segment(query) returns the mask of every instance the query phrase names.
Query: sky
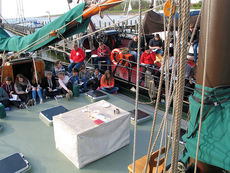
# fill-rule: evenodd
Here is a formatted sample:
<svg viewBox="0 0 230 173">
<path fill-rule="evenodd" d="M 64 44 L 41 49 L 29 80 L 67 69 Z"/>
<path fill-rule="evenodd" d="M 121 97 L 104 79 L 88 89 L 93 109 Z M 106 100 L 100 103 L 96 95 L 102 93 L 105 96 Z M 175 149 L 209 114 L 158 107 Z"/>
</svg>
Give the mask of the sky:
<svg viewBox="0 0 230 173">
<path fill-rule="evenodd" d="M 24 10 L 24 16 L 26 17 L 30 17 L 43 16 L 47 15 L 47 12 L 50 12 L 51 15 L 64 13 L 68 11 L 68 7 L 67 0 L 0 0 L 1 1 L 0 4 L 0 12 L 2 8 L 2 16 L 5 18 L 15 18 L 18 16 L 17 7 L 17 2 L 21 1 L 23 2 Z M 192 0 L 192 3 L 198 1 L 200 0 Z M 77 1 L 75 0 L 74 0 L 72 1 Z"/>
</svg>

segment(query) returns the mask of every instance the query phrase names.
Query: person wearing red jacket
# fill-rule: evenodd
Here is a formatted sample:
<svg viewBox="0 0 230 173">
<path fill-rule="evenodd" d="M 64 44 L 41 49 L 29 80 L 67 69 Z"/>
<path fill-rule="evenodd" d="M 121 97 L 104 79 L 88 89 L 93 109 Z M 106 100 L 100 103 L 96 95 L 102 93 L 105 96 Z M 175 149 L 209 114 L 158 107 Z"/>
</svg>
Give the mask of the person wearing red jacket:
<svg viewBox="0 0 230 173">
<path fill-rule="evenodd" d="M 114 86 L 115 85 L 114 78 L 109 70 L 106 70 L 104 75 L 103 75 L 101 79 L 101 83 L 100 88 L 104 91 L 110 93 L 117 93 L 117 92 L 119 88 Z"/>
<path fill-rule="evenodd" d="M 141 57 L 140 62 L 142 66 L 142 71 L 141 78 L 139 82 L 140 86 L 143 80 L 144 82 L 145 77 L 145 73 L 147 69 L 147 68 L 151 70 L 152 73 L 153 71 L 154 66 L 155 68 L 154 64 L 155 66 L 156 55 L 152 50 L 147 47 L 146 46 L 146 50 L 142 53 Z"/>
<path fill-rule="evenodd" d="M 84 64 L 85 56 L 85 51 L 84 53 L 83 49 L 79 48 L 77 44 L 74 44 L 74 49 L 71 50 L 70 61 L 70 63 L 68 67 L 68 72 L 70 73 L 72 72 L 72 68 L 77 69 L 78 69 Z"/>
<path fill-rule="evenodd" d="M 99 56 L 94 59 L 95 69 L 98 69 L 98 61 L 106 61 L 108 66 L 110 66 L 106 69 L 109 69 L 111 72 L 111 65 L 110 56 L 111 52 L 109 47 L 104 44 L 105 43 L 100 42 L 99 45 L 98 49 L 97 50 L 97 55 Z"/>
</svg>

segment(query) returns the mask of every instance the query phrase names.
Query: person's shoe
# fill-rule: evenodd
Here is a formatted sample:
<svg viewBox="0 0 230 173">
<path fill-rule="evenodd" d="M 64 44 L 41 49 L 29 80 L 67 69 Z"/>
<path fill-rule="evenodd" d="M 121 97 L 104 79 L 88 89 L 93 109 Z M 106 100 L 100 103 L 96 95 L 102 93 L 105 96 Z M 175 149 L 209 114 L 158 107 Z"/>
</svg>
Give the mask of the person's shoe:
<svg viewBox="0 0 230 173">
<path fill-rule="evenodd" d="M 115 91 L 114 92 L 113 94 L 117 94 L 119 92 Z"/>
<path fill-rule="evenodd" d="M 68 93 L 66 94 L 66 98 L 69 102 L 71 97 L 70 93 Z"/>
<path fill-rule="evenodd" d="M 25 109 L 26 108 L 26 104 L 25 103 L 21 103 L 19 106 L 19 109 Z"/>
<path fill-rule="evenodd" d="M 5 111 L 10 111 L 10 109 L 11 108 L 7 107 L 6 106 Z"/>
<path fill-rule="evenodd" d="M 27 106 L 33 106 L 36 102 L 35 103 L 34 99 L 30 99 L 27 103 Z"/>
<path fill-rule="evenodd" d="M 73 96 L 73 92 L 71 90 L 69 93 L 72 98 Z"/>
<path fill-rule="evenodd" d="M 43 102 L 43 99 L 40 99 L 40 104 L 44 103 Z"/>
<path fill-rule="evenodd" d="M 46 96 L 45 99 L 50 99 L 52 97 Z"/>
</svg>

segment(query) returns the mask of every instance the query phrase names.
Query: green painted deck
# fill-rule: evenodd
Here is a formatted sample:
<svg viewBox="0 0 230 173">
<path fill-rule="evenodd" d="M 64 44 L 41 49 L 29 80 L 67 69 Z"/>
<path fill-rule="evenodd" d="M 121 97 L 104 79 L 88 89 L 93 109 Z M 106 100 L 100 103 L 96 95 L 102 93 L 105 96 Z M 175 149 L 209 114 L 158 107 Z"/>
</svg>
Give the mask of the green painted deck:
<svg viewBox="0 0 230 173">
<path fill-rule="evenodd" d="M 133 127 L 131 124 L 131 131 L 130 144 L 127 146 L 107 156 L 92 163 L 81 169 L 77 169 L 63 154 L 56 150 L 55 145 L 53 127 L 47 125 L 39 119 L 39 114 L 41 111 L 55 106 L 62 105 L 70 110 L 78 108 L 91 103 L 82 95 L 79 97 L 75 97 L 69 103 L 63 98 L 58 101 L 52 100 L 32 107 L 28 110 L 13 109 L 7 112 L 7 118 L 0 121 L 4 128 L 2 132 L 0 132 L 0 159 L 4 158 L 14 153 L 19 152 L 23 153 L 26 159 L 28 160 L 32 167 L 32 172 L 37 173 L 88 173 L 95 172 L 93 173 L 124 172 L 128 172 L 127 167 L 132 161 L 133 133 Z M 146 154 L 147 150 L 152 121 L 151 120 L 138 125 L 137 140 L 137 147 L 136 158 L 139 158 Z M 120 96 L 110 95 L 107 101 L 125 110 L 129 111 L 134 109 L 133 101 L 124 100 L 124 96 Z M 148 106 L 148 108 L 139 108 L 147 112 L 153 110 L 153 107 Z M 162 116 L 158 116 L 157 121 L 157 129 L 158 127 Z M 153 111 L 152 111 L 151 115 L 153 115 Z"/>
</svg>

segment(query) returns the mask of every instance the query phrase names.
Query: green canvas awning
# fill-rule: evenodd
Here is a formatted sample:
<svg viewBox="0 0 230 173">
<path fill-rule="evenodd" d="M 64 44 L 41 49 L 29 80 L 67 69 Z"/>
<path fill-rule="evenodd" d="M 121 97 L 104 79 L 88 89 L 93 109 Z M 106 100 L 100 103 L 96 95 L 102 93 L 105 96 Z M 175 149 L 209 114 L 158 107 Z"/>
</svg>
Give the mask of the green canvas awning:
<svg viewBox="0 0 230 173">
<path fill-rule="evenodd" d="M 90 21 L 90 19 L 87 19 L 83 21 L 81 16 L 83 12 L 86 3 L 82 3 L 72 9 L 58 18 L 52 22 L 46 25 L 34 33 L 26 36 L 1 37 L 1 34 L 0 37 L 0 51 L 12 51 L 17 52 L 22 50 L 26 48 L 27 46 L 26 52 L 34 51 L 42 47 L 48 46 L 61 40 L 61 38 L 58 38 L 58 35 L 53 37 L 48 35 L 52 30 L 56 30 L 63 26 L 77 17 L 76 22 L 77 20 L 78 24 L 70 28 L 66 26 L 61 29 L 59 33 L 66 38 L 67 37 L 83 32 L 85 32 L 87 28 Z M 29 48 L 28 45 L 32 45 Z"/>
</svg>

